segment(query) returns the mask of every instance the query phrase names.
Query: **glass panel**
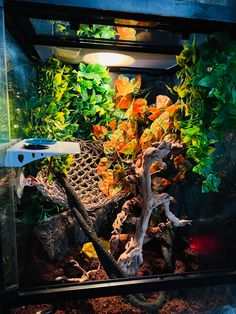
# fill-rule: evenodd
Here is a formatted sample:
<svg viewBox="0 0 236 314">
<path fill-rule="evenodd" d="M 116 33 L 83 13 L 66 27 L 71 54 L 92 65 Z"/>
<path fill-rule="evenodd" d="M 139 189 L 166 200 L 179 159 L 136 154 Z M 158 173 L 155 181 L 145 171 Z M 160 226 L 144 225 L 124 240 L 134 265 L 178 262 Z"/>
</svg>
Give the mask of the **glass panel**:
<svg viewBox="0 0 236 314">
<path fill-rule="evenodd" d="M 6 55 L 7 69 L 9 105 L 10 118 L 9 119 L 11 138 L 14 142 L 25 137 L 25 129 L 30 118 L 29 111 L 36 104 L 35 100 L 36 86 L 35 84 L 36 74 L 35 68 L 16 43 L 9 33 L 6 31 Z M 11 256 L 6 260 L 8 272 L 14 272 L 15 277 L 21 273 L 21 267 L 17 270 L 16 262 L 15 241 L 17 241 L 18 254 L 19 265 L 21 265 L 21 260 L 25 261 L 26 255 L 25 256 L 26 245 L 30 235 L 30 231 L 23 219 L 18 219 L 23 217 L 19 211 L 19 206 L 23 192 L 24 184 L 21 180 L 23 177 L 24 168 L 14 168 L 14 170 L 8 170 L 8 181 L 4 183 L 5 199 L 4 207 L 8 206 L 9 214 L 11 214 L 11 221 L 6 224 L 5 228 L 8 232 L 9 238 L 2 239 L 3 246 L 7 251 L 11 250 Z M 13 224 L 13 216 L 16 216 L 15 227 Z M 11 245 L 6 245 L 6 243 L 11 243 Z M 1 168 L 2 171 L 7 168 Z M 16 235 L 14 229 L 16 227 Z"/>
<path fill-rule="evenodd" d="M 50 35 L 62 37 L 76 37 L 76 33 L 75 31 L 70 29 L 70 25 L 69 22 L 65 21 L 50 20 L 36 19 L 30 18 L 30 20 L 34 28 L 36 33 L 39 35 Z"/>
<path fill-rule="evenodd" d="M 164 46 L 168 45 L 172 46 L 178 46 L 182 44 L 181 36 L 176 33 L 172 33 L 165 31 L 160 31 L 153 29 L 159 25 L 155 22 L 141 22 L 133 20 L 117 19 L 113 22 L 118 26 L 91 24 L 73 24 L 73 30 L 71 27 L 70 23 L 66 21 L 34 19 L 30 19 L 31 22 L 35 30 L 38 35 L 49 35 L 67 38 L 95 39 L 97 40 L 101 39 L 144 42 Z"/>
<path fill-rule="evenodd" d="M 93 156 L 94 150 L 93 145 L 90 141 L 88 146 L 84 144 L 85 154 L 76 158 L 69 171 L 68 175 L 73 182 L 73 186 L 86 203 L 86 207 L 96 225 L 99 237 L 105 239 L 104 246 L 109 247 L 108 243 L 114 233 L 113 226 L 120 223 L 122 227 L 117 246 L 112 248 L 116 261 L 121 255 L 125 260 L 127 256 L 135 264 L 137 259 L 140 265 L 135 272 L 129 273 L 129 263 L 125 265 L 129 277 L 134 275 L 144 277 L 157 276 L 164 273 L 178 273 L 222 269 L 235 267 L 236 262 L 235 249 L 235 216 L 234 209 L 236 204 L 234 179 L 235 169 L 235 162 L 227 164 L 228 160 L 223 153 L 223 146 L 216 147 L 222 157 L 219 162 L 226 163 L 229 171 L 228 181 L 223 179 L 222 186 L 219 192 L 202 193 L 200 179 L 186 169 L 191 165 L 181 156 L 176 159 L 174 165 L 172 159 L 168 160 L 170 171 L 164 172 L 168 180 L 157 176 L 156 182 L 157 191 L 168 193 L 173 198 L 169 208 L 178 218 L 193 220 L 178 228 L 168 221 L 173 217 L 170 212 L 167 219 L 164 207 L 156 207 L 151 218 L 147 232 L 143 238 L 144 244 L 142 248 L 143 256 L 140 251 L 133 251 L 135 258 L 125 248 L 128 241 L 132 245 L 132 237 L 138 224 L 141 211 L 141 204 L 128 208 L 129 212 L 125 214 L 121 203 L 110 204 L 105 210 L 97 205 L 101 195 L 96 198 L 98 188 L 97 183 L 98 179 L 96 170 L 98 160 Z M 25 193 L 21 208 L 29 214 L 37 216 L 35 220 L 29 222 L 34 224 L 33 234 L 26 246 L 22 239 L 21 247 L 25 247 L 27 259 L 21 265 L 24 270 L 21 277 L 23 286 L 28 286 L 59 284 L 66 282 L 79 282 L 108 279 L 112 272 L 110 266 L 105 270 L 100 266 L 104 266 L 109 258 L 104 256 L 98 259 L 91 243 L 85 236 L 76 220 L 71 218 L 71 213 L 64 205 L 65 194 L 55 186 L 46 183 L 45 190 L 41 190 L 49 199 L 55 201 L 59 206 L 53 205 L 43 196 L 39 199 L 34 198 L 33 193 Z M 55 72 L 53 77 L 58 78 L 58 73 L 64 73 L 60 77 L 59 86 L 65 88 L 69 87 L 61 100 L 60 105 L 64 101 L 67 109 L 70 100 L 77 99 L 76 106 L 88 105 L 94 94 L 92 89 L 98 81 L 97 102 L 102 99 L 98 94 L 101 87 L 97 74 L 93 73 L 94 69 L 101 71 L 101 67 L 89 65 L 69 66 L 54 60 L 49 64 L 57 67 Z M 158 119 L 160 112 L 162 95 L 173 97 L 167 89 L 171 80 L 176 80 L 175 76 L 158 75 L 146 72 L 142 74 L 142 90 L 147 93 L 146 100 Z M 224 140 L 227 147 L 227 155 L 230 159 L 235 160 L 236 148 L 236 136 L 232 133 Z M 122 81 L 129 86 L 130 80 L 138 85 L 137 76 L 129 75 L 125 78 L 121 76 L 120 81 L 116 81 L 119 74 L 113 80 L 122 85 Z M 38 179 L 42 182 L 47 182 L 47 172 L 40 172 Z M 44 101 L 52 101 L 55 94 L 51 93 Z M 79 183 L 78 177 L 83 177 L 82 185 L 78 187 Z M 118 215 L 122 210 L 124 217 L 124 222 Z M 92 152 L 86 153 L 86 149 L 92 148 Z M 185 171 L 187 176 L 191 174 L 191 180 L 185 177 Z M 77 82 L 84 82 L 78 88 Z M 63 86 L 61 79 L 67 82 Z M 89 206 L 96 206 L 92 211 Z M 53 111 L 56 106 L 53 101 Z M 147 125 L 152 123 L 150 118 Z M 169 103 L 168 98 L 163 98 Z M 63 214 L 57 213 L 64 210 Z M 67 79 L 71 79 L 69 85 Z M 52 84 L 48 88 L 56 86 Z M 171 119 L 168 113 L 167 119 Z M 122 122 L 124 117 L 120 115 Z M 95 197 L 92 202 L 90 198 Z M 88 109 L 83 112 L 88 113 Z"/>
<path fill-rule="evenodd" d="M 10 139 L 9 124 L 9 115 L 7 91 L 6 53 L 5 42 L 5 31 L 3 19 L 3 13 L 0 9 L 0 98 L 0 115 L 1 119 L 0 124 L 0 289 L 9 288 L 17 283 L 16 252 L 14 222 L 14 214 L 13 210 L 14 206 L 13 199 L 13 185 L 12 169 L 2 168 L 4 161 L 6 149 L 9 144 Z"/>
<path fill-rule="evenodd" d="M 215 286 L 196 288 L 181 289 L 177 291 L 156 292 L 145 294 L 146 301 L 142 301 L 142 307 L 137 299 L 142 297 L 139 295 L 127 295 L 123 297 L 120 296 L 104 297 L 85 300 L 74 300 L 70 302 L 61 302 L 60 305 L 56 304 L 47 304 L 26 306 L 11 309 L 10 314 L 27 314 L 46 313 L 50 314 L 54 313 L 67 314 L 65 313 L 86 314 L 90 314 L 91 313 L 98 314 L 140 313 L 180 314 L 226 314 L 235 313 L 236 309 L 235 300 L 235 285 L 223 285 L 221 286 Z"/>
</svg>

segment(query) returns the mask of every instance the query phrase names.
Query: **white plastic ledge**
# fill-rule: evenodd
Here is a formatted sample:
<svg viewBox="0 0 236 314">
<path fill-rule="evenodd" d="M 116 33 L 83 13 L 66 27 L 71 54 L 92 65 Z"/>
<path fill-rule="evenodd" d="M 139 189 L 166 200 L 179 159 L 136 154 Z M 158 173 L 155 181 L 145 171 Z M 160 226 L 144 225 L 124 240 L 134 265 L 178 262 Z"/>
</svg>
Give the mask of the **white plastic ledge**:
<svg viewBox="0 0 236 314">
<path fill-rule="evenodd" d="M 52 156 L 56 156 L 68 154 L 80 154 L 81 150 L 80 149 L 79 143 L 73 142 L 57 142 L 53 145 L 49 145 L 48 144 L 49 148 L 37 150 L 32 150 L 26 149 L 22 146 L 27 143 L 23 140 L 18 142 L 6 150 L 6 154 L 4 163 L 4 167 L 21 167 L 31 162 L 47 157 Z"/>
</svg>

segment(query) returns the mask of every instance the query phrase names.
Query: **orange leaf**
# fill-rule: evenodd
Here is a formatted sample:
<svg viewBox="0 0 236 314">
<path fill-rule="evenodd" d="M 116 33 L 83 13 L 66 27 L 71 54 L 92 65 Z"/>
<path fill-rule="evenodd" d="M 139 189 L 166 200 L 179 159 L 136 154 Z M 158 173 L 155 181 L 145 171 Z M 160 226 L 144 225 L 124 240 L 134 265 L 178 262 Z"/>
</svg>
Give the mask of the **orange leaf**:
<svg viewBox="0 0 236 314">
<path fill-rule="evenodd" d="M 155 139 L 152 133 L 149 129 L 145 129 L 143 133 L 140 138 L 140 143 L 142 150 L 144 150 L 149 147 L 150 147 L 152 142 L 154 142 Z"/>
<path fill-rule="evenodd" d="M 94 127 L 93 125 L 93 130 L 94 134 L 97 139 L 103 139 L 108 133 L 108 131 L 106 127 L 105 126 L 95 125 Z"/>
<path fill-rule="evenodd" d="M 100 190 L 104 193 L 104 195 L 108 196 L 109 194 L 109 187 L 108 183 L 104 181 L 100 181 L 99 183 L 98 181 L 98 186 Z"/>
<path fill-rule="evenodd" d="M 171 183 L 170 181 L 164 178 L 160 177 L 154 177 L 152 181 L 152 186 L 154 191 L 158 192 L 162 191 L 165 187 L 169 186 Z"/>
<path fill-rule="evenodd" d="M 119 75 L 118 79 L 115 82 L 115 86 L 117 90 L 118 93 L 117 93 L 116 97 L 120 96 L 124 96 L 128 94 L 133 93 L 134 89 L 134 86 L 130 83 L 129 78 L 123 75 Z"/>
<path fill-rule="evenodd" d="M 155 137 L 156 141 L 160 141 L 162 137 L 163 134 L 162 133 L 161 126 L 160 128 L 159 122 L 157 117 L 152 124 L 151 123 L 150 129 L 153 134 Z"/>
<path fill-rule="evenodd" d="M 154 120 L 162 114 L 163 112 L 160 108 L 154 107 L 149 107 L 148 110 L 153 114 L 148 117 L 150 120 Z"/>
<path fill-rule="evenodd" d="M 113 120 L 109 122 L 109 127 L 112 128 L 110 129 L 114 131 L 116 129 L 117 123 L 116 119 Z"/>
<path fill-rule="evenodd" d="M 135 26 L 135 25 L 139 24 L 139 21 L 126 19 L 115 18 L 114 23 L 118 24 L 129 25 Z"/>
<path fill-rule="evenodd" d="M 108 159 L 105 157 L 103 157 L 99 162 L 97 168 L 97 172 L 99 176 L 103 171 L 107 170 L 107 169 L 109 165 Z"/>
<path fill-rule="evenodd" d="M 153 163 L 150 168 L 150 173 L 153 174 L 160 171 L 162 169 L 160 163 L 157 161 Z"/>
<path fill-rule="evenodd" d="M 179 168 L 181 165 L 186 163 L 187 162 L 186 160 L 182 155 L 182 154 L 179 155 L 174 158 L 174 165 L 176 169 L 180 169 Z"/>
<path fill-rule="evenodd" d="M 128 109 L 130 107 L 132 100 L 132 96 L 131 94 L 127 94 L 123 96 L 122 96 L 117 105 L 118 108 L 123 109 Z"/>
<path fill-rule="evenodd" d="M 108 169 L 108 170 L 102 173 L 103 180 L 106 182 L 107 182 L 108 186 L 112 186 L 113 184 L 113 171 L 110 169 Z"/>
<path fill-rule="evenodd" d="M 137 143 L 136 139 L 134 139 L 128 143 L 121 149 L 120 148 L 120 153 L 127 154 L 125 155 L 130 155 L 134 153 L 136 150 Z"/>
<path fill-rule="evenodd" d="M 129 120 L 132 119 L 134 119 L 133 110 L 133 104 L 131 104 L 131 105 L 128 110 L 127 110 L 125 114 L 125 118 Z"/>
<path fill-rule="evenodd" d="M 136 39 L 136 30 L 134 28 L 126 27 L 117 27 L 117 31 L 119 35 L 120 40 L 131 40 L 135 41 Z"/>
<path fill-rule="evenodd" d="M 137 25 L 147 27 L 151 27 L 159 25 L 158 24 L 158 22 L 154 22 L 144 21 L 139 21 Z"/>
<path fill-rule="evenodd" d="M 162 95 L 158 95 L 156 98 L 156 106 L 159 108 L 166 108 L 168 106 L 172 105 L 172 101 L 168 96 Z"/>
<path fill-rule="evenodd" d="M 175 175 L 173 179 L 171 179 L 175 182 L 176 181 L 184 180 L 185 178 L 185 174 L 186 170 L 179 172 L 176 176 Z"/>
<path fill-rule="evenodd" d="M 141 85 L 141 75 L 138 75 L 134 78 L 130 80 L 129 79 L 129 78 L 123 75 L 119 75 L 118 79 L 115 82 L 115 86 L 117 91 L 116 98 L 120 97 L 121 96 L 125 96 L 125 95 L 133 93 L 140 89 Z"/>
<path fill-rule="evenodd" d="M 130 139 L 133 139 L 137 134 L 138 126 L 136 121 L 131 121 L 131 120 L 129 121 L 124 121 L 119 124 L 119 129 L 127 133 Z"/>
<path fill-rule="evenodd" d="M 178 112 L 181 107 L 181 105 L 177 104 L 173 105 L 172 105 L 167 108 L 166 109 L 166 110 L 169 114 L 170 116 L 174 116 L 176 112 Z"/>
<path fill-rule="evenodd" d="M 139 98 L 135 100 L 133 104 L 133 113 L 135 118 L 138 119 L 144 119 L 147 109 L 147 103 L 146 99 L 142 98 Z"/>
</svg>

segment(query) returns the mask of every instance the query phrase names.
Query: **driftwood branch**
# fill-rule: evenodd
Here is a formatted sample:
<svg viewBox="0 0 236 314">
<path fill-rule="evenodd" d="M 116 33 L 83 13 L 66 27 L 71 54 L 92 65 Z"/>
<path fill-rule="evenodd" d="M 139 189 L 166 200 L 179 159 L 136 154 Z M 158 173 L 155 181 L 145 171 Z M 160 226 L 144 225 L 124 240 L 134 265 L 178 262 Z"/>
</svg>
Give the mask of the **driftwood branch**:
<svg viewBox="0 0 236 314">
<path fill-rule="evenodd" d="M 166 155 L 170 152 L 171 148 L 169 144 L 165 142 L 161 142 L 157 147 L 150 147 L 146 149 L 143 155 L 141 166 L 136 168 L 135 172 L 140 189 L 140 192 L 142 196 L 142 212 L 137 222 L 136 230 L 134 235 L 126 245 L 125 250 L 120 256 L 118 260 L 118 264 L 123 273 L 127 275 L 134 275 L 139 267 L 143 262 L 142 248 L 144 243 L 144 239 L 147 231 L 151 215 L 154 209 L 161 205 L 163 206 L 166 217 L 172 222 L 174 226 L 183 226 L 190 222 L 187 220 L 179 220 L 174 214 L 170 212 L 169 206 L 173 198 L 166 193 L 157 194 L 152 191 L 151 182 L 150 167 L 154 162 L 158 161 L 162 168 L 165 169 L 166 165 L 163 160 Z"/>
</svg>

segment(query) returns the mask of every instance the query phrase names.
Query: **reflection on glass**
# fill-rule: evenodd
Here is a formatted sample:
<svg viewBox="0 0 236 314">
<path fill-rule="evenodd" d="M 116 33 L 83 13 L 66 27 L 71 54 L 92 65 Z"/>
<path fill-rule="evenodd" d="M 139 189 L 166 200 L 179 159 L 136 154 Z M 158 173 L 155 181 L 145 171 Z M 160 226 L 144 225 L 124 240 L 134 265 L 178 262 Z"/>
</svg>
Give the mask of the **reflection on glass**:
<svg viewBox="0 0 236 314">
<path fill-rule="evenodd" d="M 117 26 L 93 24 L 89 25 L 84 23 L 73 25 L 73 30 L 71 27 L 70 22 L 67 21 L 51 20 L 33 19 L 31 18 L 30 20 L 35 30 L 38 35 L 45 35 L 56 36 L 70 39 L 70 38 L 115 40 L 149 42 L 153 42 L 159 45 L 166 45 L 168 41 L 168 43 L 173 46 L 181 44 L 181 38 L 179 34 L 175 34 L 164 31 L 159 31 L 154 28 L 158 26 L 157 22 L 143 22 L 131 20 L 121 19 L 115 19 L 114 23 L 118 25 Z"/>
<path fill-rule="evenodd" d="M 14 177 L 11 170 L 1 167 L 4 161 L 6 145 L 10 141 L 8 105 L 7 88 L 6 54 L 5 30 L 2 17 L 2 10 L 0 10 L 0 115 L 1 119 L 0 124 L 0 197 L 0 290 L 14 285 L 17 283 L 16 264 L 16 255 L 14 221 L 14 211 L 12 187 Z"/>
</svg>

